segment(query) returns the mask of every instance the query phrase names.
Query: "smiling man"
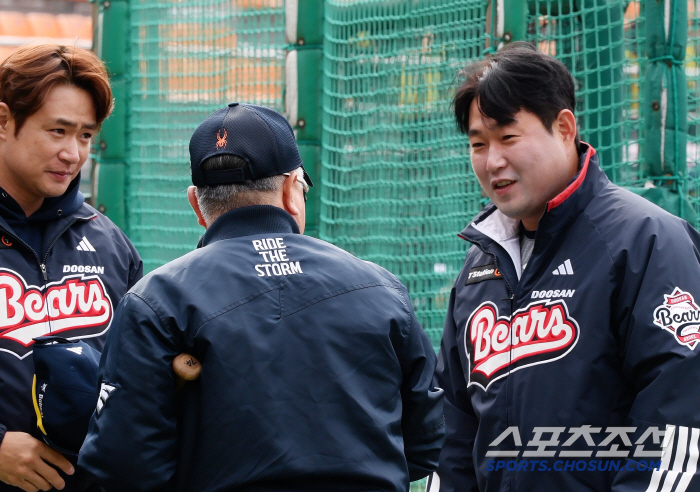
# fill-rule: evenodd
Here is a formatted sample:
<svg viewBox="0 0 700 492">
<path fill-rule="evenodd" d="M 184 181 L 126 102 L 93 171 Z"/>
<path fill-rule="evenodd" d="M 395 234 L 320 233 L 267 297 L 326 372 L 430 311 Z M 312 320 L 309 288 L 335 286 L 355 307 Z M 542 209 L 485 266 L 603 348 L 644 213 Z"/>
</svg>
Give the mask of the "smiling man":
<svg viewBox="0 0 700 492">
<path fill-rule="evenodd" d="M 431 477 L 428 491 L 479 491 L 538 492 L 700 490 L 697 474 L 700 419 L 697 402 L 700 385 L 700 261 L 700 236 L 688 223 L 669 214 L 649 202 L 612 184 L 601 170 L 595 150 L 579 140 L 576 123 L 574 80 L 563 64 L 524 43 L 513 43 L 489 58 L 469 66 L 453 101 L 458 126 L 469 138 L 472 167 L 490 202 L 460 235 L 473 244 L 452 291 L 436 372 L 437 385 L 445 389 L 445 415 L 448 433 L 437 473 Z"/>
<path fill-rule="evenodd" d="M 0 491 L 77 489 L 67 477 L 75 471 L 67 456 L 79 449 L 65 449 L 63 442 L 51 441 L 53 448 L 43 442 L 44 435 L 37 427 L 37 418 L 32 400 L 33 357 L 34 337 L 56 335 L 71 339 L 83 339 L 98 350 L 102 348 L 117 302 L 142 275 L 141 259 L 125 235 L 104 216 L 85 203 L 78 188 L 81 168 L 88 157 L 91 140 L 112 109 L 112 94 L 105 68 L 96 56 L 87 50 L 50 44 L 23 47 L 0 65 Z"/>
</svg>

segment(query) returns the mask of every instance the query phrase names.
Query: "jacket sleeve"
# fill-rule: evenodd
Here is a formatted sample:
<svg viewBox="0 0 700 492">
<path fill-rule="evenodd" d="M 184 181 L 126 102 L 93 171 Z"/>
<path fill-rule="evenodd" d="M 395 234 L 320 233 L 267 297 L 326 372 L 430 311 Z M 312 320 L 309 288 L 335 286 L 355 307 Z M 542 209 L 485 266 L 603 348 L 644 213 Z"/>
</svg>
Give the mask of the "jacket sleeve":
<svg viewBox="0 0 700 492">
<path fill-rule="evenodd" d="M 631 429 L 629 454 L 614 481 L 613 492 L 653 492 L 671 490 L 682 492 L 700 489 L 698 458 L 700 431 L 700 413 L 698 405 L 700 390 L 700 300 L 700 261 L 698 233 L 684 222 L 674 221 L 670 227 L 654 235 L 646 246 L 638 243 L 634 251 L 630 251 L 618 267 L 624 274 L 618 299 L 614 299 L 613 311 L 617 317 L 613 322 L 613 328 L 618 327 L 623 360 L 622 372 L 633 387 L 634 398 L 627 422 Z"/>
<path fill-rule="evenodd" d="M 408 328 L 407 335 L 397 351 L 399 356 L 403 375 L 403 381 L 401 391 L 403 411 L 401 425 L 404 444 L 404 451 L 408 466 L 410 480 L 415 481 L 427 476 L 430 472 L 436 469 L 440 450 L 444 439 L 445 429 L 443 414 L 443 391 L 433 385 L 436 358 L 434 350 L 427 335 L 415 317 L 407 291 L 402 287 L 400 294 L 408 312 Z"/>
<path fill-rule="evenodd" d="M 130 270 L 129 275 L 129 279 L 127 287 L 127 291 L 131 289 L 143 276 L 143 262 L 140 256 L 135 248 L 131 242 L 127 240 L 130 247 L 133 260 Z"/>
<path fill-rule="evenodd" d="M 453 315 L 455 300 L 455 289 L 452 288 L 436 371 L 436 384 L 445 390 L 444 410 L 447 432 L 446 440 L 441 453 L 437 473 L 431 477 L 428 492 L 478 492 L 478 486 L 474 467 L 473 450 L 478 423 L 469 398 L 463 369 L 458 350 L 457 329 Z"/>
<path fill-rule="evenodd" d="M 99 369 L 100 395 L 97 407 L 91 419 L 89 431 L 79 455 L 79 465 L 92 475 L 108 491 L 153 491 L 163 489 L 175 472 L 177 457 L 176 383 L 171 368 L 171 361 L 179 352 L 169 321 L 162 320 L 143 299 L 132 292 L 125 296 L 115 312 L 114 323 L 108 336 Z"/>
</svg>

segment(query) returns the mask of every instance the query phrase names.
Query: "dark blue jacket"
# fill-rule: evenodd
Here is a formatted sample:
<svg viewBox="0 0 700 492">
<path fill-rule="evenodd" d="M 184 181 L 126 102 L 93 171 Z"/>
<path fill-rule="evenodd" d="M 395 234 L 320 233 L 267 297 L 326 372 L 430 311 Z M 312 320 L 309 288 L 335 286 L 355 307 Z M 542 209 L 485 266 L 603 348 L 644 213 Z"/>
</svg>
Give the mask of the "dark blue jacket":
<svg viewBox="0 0 700 492">
<path fill-rule="evenodd" d="M 696 476 L 700 430 L 700 266 L 699 254 L 700 236 L 689 224 L 610 182 L 599 167 L 594 149 L 587 147 L 581 158 L 581 171 L 566 190 L 549 202 L 537 228 L 534 251 L 521 277 L 518 222 L 506 217 L 489 204 L 461 234 L 474 244 L 453 289 L 438 362 L 437 381 L 445 390 L 445 412 L 448 434 L 438 468 L 439 488 L 434 476 L 432 491 L 533 491 L 617 491 L 700 490 L 700 478 Z M 662 436 L 645 432 L 665 431 L 666 446 L 661 456 Z M 658 464 L 658 470 L 644 471 L 650 463 Z"/>
<path fill-rule="evenodd" d="M 116 307 L 123 294 L 142 277 L 142 261 L 133 246 L 122 232 L 107 218 L 85 203 L 78 187 L 78 177 L 63 196 L 46 200 L 39 211 L 27 218 L 13 199 L 0 189 L 0 443 L 6 431 L 19 431 L 29 433 L 40 439 L 32 399 L 32 380 L 34 372 L 32 353 L 34 337 L 53 333 L 71 339 L 83 339 L 98 350 L 102 349 Z M 0 491 L 20 490 L 0 483 Z"/>
<path fill-rule="evenodd" d="M 393 275 L 328 243 L 301 234 L 291 216 L 275 206 L 257 206 L 233 210 L 220 217 L 205 234 L 201 248 L 149 274 L 120 303 L 101 363 L 102 396 L 78 461 L 109 491 L 407 491 L 411 480 L 419 479 L 435 468 L 444 433 L 441 391 L 431 386 L 436 358 L 423 328 L 418 324 L 406 289 Z M 178 393 L 170 361 L 181 352 L 193 353 L 202 363 L 201 377 Z"/>
</svg>

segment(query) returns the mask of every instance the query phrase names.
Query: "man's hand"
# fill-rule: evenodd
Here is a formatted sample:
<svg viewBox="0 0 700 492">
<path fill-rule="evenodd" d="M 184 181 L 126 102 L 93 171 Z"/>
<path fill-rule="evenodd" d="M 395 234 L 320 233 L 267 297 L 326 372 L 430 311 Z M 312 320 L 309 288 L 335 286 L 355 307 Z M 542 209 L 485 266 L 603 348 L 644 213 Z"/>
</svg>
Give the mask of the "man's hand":
<svg viewBox="0 0 700 492">
<path fill-rule="evenodd" d="M 72 464 L 61 454 L 28 434 L 21 432 L 6 432 L 4 438 L 0 444 L 0 481 L 18 487 L 27 492 L 47 491 L 54 487 L 59 490 L 65 488 L 65 483 L 58 473 L 50 464 L 59 468 L 68 475 L 72 475 L 74 471 Z"/>
</svg>

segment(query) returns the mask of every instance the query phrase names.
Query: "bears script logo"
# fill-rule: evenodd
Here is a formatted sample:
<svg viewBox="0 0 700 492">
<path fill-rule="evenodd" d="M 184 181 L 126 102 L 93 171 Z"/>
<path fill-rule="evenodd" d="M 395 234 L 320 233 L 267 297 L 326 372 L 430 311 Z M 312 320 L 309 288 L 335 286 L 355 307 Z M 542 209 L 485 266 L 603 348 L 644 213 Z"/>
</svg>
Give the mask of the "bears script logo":
<svg viewBox="0 0 700 492">
<path fill-rule="evenodd" d="M 109 327 L 113 311 L 112 303 L 99 277 L 95 276 L 73 275 L 64 277 L 61 281 L 48 284 L 44 287 L 28 286 L 23 278 L 15 272 L 7 269 L 0 269 L 0 351 L 9 352 L 22 359 L 32 351 L 33 338 L 50 334 L 58 334 L 71 339 L 95 336 L 105 332 Z"/>
<path fill-rule="evenodd" d="M 700 339 L 700 309 L 695 302 L 691 294 L 683 291 L 676 287 L 673 291 L 671 295 L 664 295 L 664 303 L 656 308 L 654 312 L 654 323 L 660 327 L 672 333 L 675 337 L 679 344 L 684 345 L 693 350 Z"/>
<path fill-rule="evenodd" d="M 465 348 L 469 357 L 470 365 L 469 385 L 475 384 L 485 390 L 493 382 L 516 370 L 557 360 L 570 352 L 577 343 L 580 332 L 577 322 L 569 315 L 566 303 L 561 300 L 546 300 L 533 303 L 522 309 L 515 312 L 511 318 L 499 317 L 497 308 L 492 302 L 484 302 L 472 313 L 467 323 L 465 333 Z"/>
</svg>

